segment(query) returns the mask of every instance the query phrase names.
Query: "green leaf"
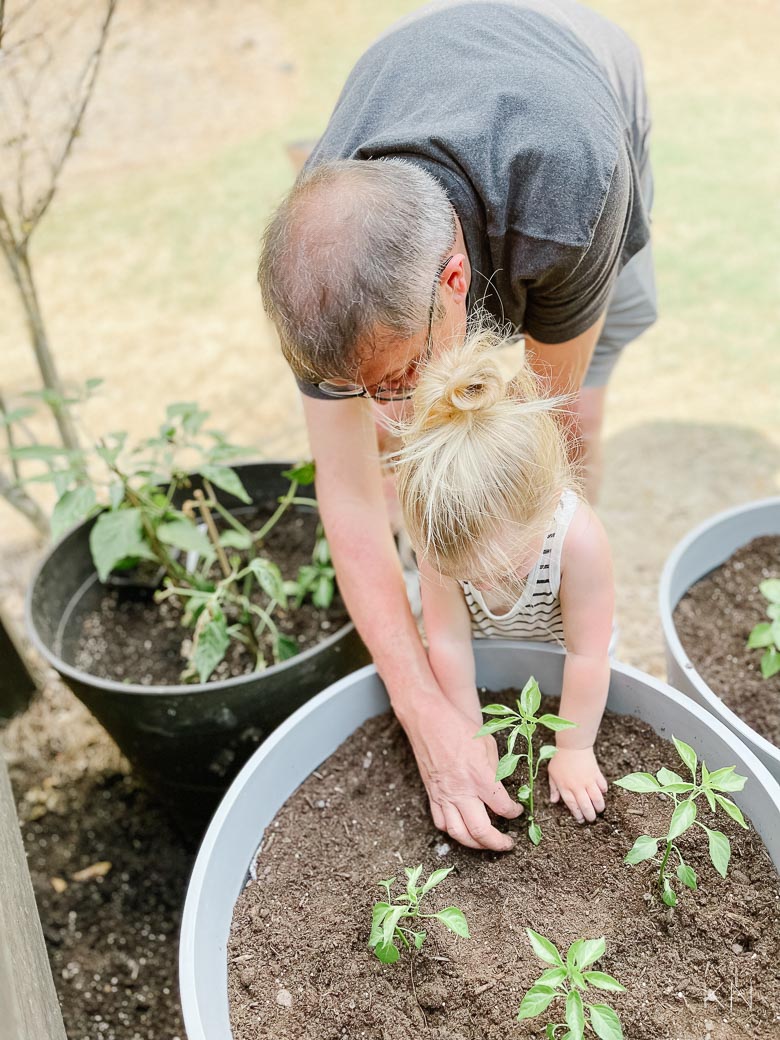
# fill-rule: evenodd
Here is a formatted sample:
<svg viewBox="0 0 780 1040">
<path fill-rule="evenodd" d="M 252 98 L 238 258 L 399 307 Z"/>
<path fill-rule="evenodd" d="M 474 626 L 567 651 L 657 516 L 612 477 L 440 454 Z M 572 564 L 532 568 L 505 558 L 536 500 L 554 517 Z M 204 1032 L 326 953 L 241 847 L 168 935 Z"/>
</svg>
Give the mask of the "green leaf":
<svg viewBox="0 0 780 1040">
<path fill-rule="evenodd" d="M 780 604 L 780 578 L 771 578 L 762 581 L 759 585 L 759 589 L 762 595 L 772 604 Z"/>
<path fill-rule="evenodd" d="M 194 552 L 205 559 L 214 555 L 214 549 L 206 534 L 193 522 L 182 517 L 159 525 L 156 530 L 157 536 L 161 542 L 187 552 Z"/>
<path fill-rule="evenodd" d="M 715 799 L 723 810 L 744 829 L 748 829 L 748 825 L 739 807 L 732 801 L 716 793 Z"/>
<path fill-rule="evenodd" d="M 729 839 L 722 832 L 715 830 L 711 830 L 705 827 L 708 837 L 710 859 L 718 873 L 725 879 L 731 854 L 731 849 Z"/>
<path fill-rule="evenodd" d="M 681 835 L 692 825 L 696 818 L 697 814 L 697 807 L 694 801 L 689 799 L 678 804 L 673 812 L 667 837 L 668 840 L 673 840 Z"/>
<path fill-rule="evenodd" d="M 558 994 L 552 987 L 537 983 L 530 988 L 521 1001 L 517 1016 L 518 1021 L 535 1017 L 547 1010 L 550 1004 Z"/>
<path fill-rule="evenodd" d="M 625 992 L 625 988 L 613 977 L 606 973 L 599 971 L 586 971 L 583 976 L 588 984 L 598 989 L 613 992 Z"/>
<path fill-rule="evenodd" d="M 711 773 L 709 779 L 709 785 L 713 790 L 732 793 L 742 791 L 745 785 L 747 778 L 736 773 L 734 766 L 719 769 Z"/>
<path fill-rule="evenodd" d="M 218 465 L 201 465 L 200 474 L 213 485 L 238 499 L 245 504 L 251 504 L 251 498 L 238 475 L 232 468 Z"/>
<path fill-rule="evenodd" d="M 470 934 L 465 916 L 461 910 L 453 905 L 438 912 L 434 916 L 442 922 L 449 930 L 458 935 L 465 938 L 469 938 Z"/>
<path fill-rule="evenodd" d="M 529 801 L 531 793 L 531 789 L 528 784 L 524 784 L 517 789 L 516 796 L 518 802 L 525 804 Z"/>
<path fill-rule="evenodd" d="M 564 719 L 559 716 L 550 714 L 544 714 L 537 720 L 539 724 L 554 732 L 565 730 L 576 727 L 576 723 Z"/>
<path fill-rule="evenodd" d="M 650 773 L 644 772 L 634 772 L 614 781 L 615 785 L 629 791 L 637 793 L 645 793 L 658 792 L 660 789 L 660 784 Z"/>
<path fill-rule="evenodd" d="M 220 534 L 219 539 L 220 545 L 227 548 L 232 548 L 241 551 L 247 550 L 251 547 L 253 540 L 250 532 L 243 533 L 231 528 L 224 531 Z"/>
<path fill-rule="evenodd" d="M 520 698 L 520 705 L 522 713 L 529 718 L 535 716 L 541 702 L 541 693 L 537 682 L 532 675 L 523 688 Z"/>
<path fill-rule="evenodd" d="M 682 862 L 678 865 L 676 873 L 678 878 L 685 886 L 694 891 L 697 891 L 697 877 L 695 871 L 687 864 Z"/>
<path fill-rule="evenodd" d="M 419 950 L 422 946 L 427 936 L 426 931 L 413 932 L 414 942 L 415 948 Z"/>
<path fill-rule="evenodd" d="M 773 642 L 772 629 L 772 622 L 761 622 L 752 629 L 749 635 L 747 643 L 747 648 L 761 648 L 770 646 Z"/>
<path fill-rule="evenodd" d="M 400 956 L 399 952 L 392 942 L 380 943 L 376 945 L 375 950 L 376 955 L 380 961 L 385 964 L 392 964 L 398 961 Z"/>
<path fill-rule="evenodd" d="M 282 472 L 282 476 L 291 481 L 295 481 L 301 485 L 309 485 L 313 483 L 315 478 L 315 465 L 314 461 L 308 461 L 299 464 L 292 468 Z"/>
<path fill-rule="evenodd" d="M 0 410 L 0 427 L 8 427 L 17 422 L 19 422 L 35 414 L 35 409 L 31 407 L 19 407 L 17 408 L 8 410 L 4 412 Z"/>
<path fill-rule="evenodd" d="M 529 928 L 525 928 L 526 932 L 535 955 L 542 961 L 555 967 L 564 968 L 564 962 L 559 952 L 553 943 L 549 939 Z"/>
<path fill-rule="evenodd" d="M 698 761 L 696 753 L 691 746 L 673 736 L 672 738 L 679 755 L 683 762 L 687 766 L 695 781 Z"/>
<path fill-rule="evenodd" d="M 382 944 L 386 946 L 392 943 L 394 932 L 399 920 L 407 911 L 406 906 L 391 906 L 384 919 L 382 927 Z"/>
<path fill-rule="evenodd" d="M 552 758 L 555 754 L 557 749 L 554 745 L 543 745 L 540 749 L 537 760 L 539 764 Z"/>
<path fill-rule="evenodd" d="M 502 730 L 512 727 L 514 724 L 513 720 L 507 719 L 494 718 L 489 720 L 479 729 L 475 735 L 475 739 L 483 736 L 490 735 Z"/>
<path fill-rule="evenodd" d="M 10 458 L 19 461 L 44 461 L 48 462 L 57 459 L 69 459 L 78 456 L 80 452 L 58 446 L 33 444 L 18 446 L 10 449 L 7 453 Z"/>
<path fill-rule="evenodd" d="M 282 575 L 277 565 L 263 557 L 256 557 L 249 562 L 248 566 L 257 579 L 259 585 L 270 599 L 280 604 L 283 608 L 287 607 L 287 602 Z"/>
<path fill-rule="evenodd" d="M 766 612 L 768 616 L 773 620 L 777 620 L 780 619 L 780 603 L 772 603 L 768 605 Z"/>
<path fill-rule="evenodd" d="M 657 771 L 656 776 L 661 785 L 665 787 L 669 785 L 686 783 L 679 774 L 664 767 L 663 767 Z"/>
<path fill-rule="evenodd" d="M 91 531 L 89 540 L 91 555 L 101 582 L 105 582 L 112 570 L 119 564 L 129 559 L 145 559 L 154 560 L 155 556 L 143 537 L 142 522 L 140 511 L 136 509 L 124 509 L 113 512 L 103 512 L 97 519 Z"/>
<path fill-rule="evenodd" d="M 675 907 L 677 904 L 677 897 L 668 880 L 669 879 L 663 878 L 662 896 L 661 897 L 663 902 L 670 907 Z"/>
<path fill-rule="evenodd" d="M 109 486 L 108 492 L 109 494 L 109 501 L 111 510 L 117 510 L 124 499 L 125 495 L 125 487 L 121 481 L 113 481 Z"/>
<path fill-rule="evenodd" d="M 506 754 L 499 760 L 495 777 L 496 781 L 501 781 L 512 775 L 515 771 L 520 760 L 521 756 L 517 754 Z"/>
<path fill-rule="evenodd" d="M 96 503 L 96 497 L 94 489 L 90 486 L 80 486 L 65 492 L 58 500 L 53 511 L 51 521 L 51 533 L 54 540 L 58 539 L 75 524 L 85 519 L 92 511 Z"/>
<path fill-rule="evenodd" d="M 548 986 L 557 987 L 566 979 L 567 975 L 566 969 L 562 967 L 548 968 L 536 981 L 535 985 L 541 984 Z"/>
<path fill-rule="evenodd" d="M 481 712 L 484 714 L 494 716 L 504 716 L 511 715 L 517 717 L 514 712 L 512 712 L 510 708 L 504 705 L 498 704 L 490 704 L 481 708 Z"/>
<path fill-rule="evenodd" d="M 407 892 L 412 899 L 416 894 L 416 885 L 422 872 L 422 864 L 421 864 L 414 868 L 404 867 L 404 871 L 407 881 Z"/>
<path fill-rule="evenodd" d="M 316 581 L 312 590 L 311 595 L 313 605 L 319 609 L 327 609 L 330 605 L 333 599 L 335 591 L 335 584 L 332 578 L 322 573 Z"/>
<path fill-rule="evenodd" d="M 601 1004 L 589 1005 L 590 1023 L 599 1040 L 623 1040 L 623 1033 L 620 1021 L 614 1010 L 607 1005 Z"/>
<path fill-rule="evenodd" d="M 298 644 L 294 638 L 279 633 L 275 643 L 275 657 L 280 662 L 288 660 L 298 655 L 300 651 Z"/>
<path fill-rule="evenodd" d="M 630 865 L 634 865 L 652 858 L 656 856 L 658 851 L 658 840 L 649 835 L 641 835 L 636 840 L 630 851 L 626 856 L 624 861 Z"/>
<path fill-rule="evenodd" d="M 761 668 L 762 676 L 766 679 L 771 678 L 780 671 L 780 652 L 773 647 L 765 651 L 761 659 Z"/>
<path fill-rule="evenodd" d="M 714 812 L 716 809 L 716 805 L 713 793 L 709 789 L 705 788 L 704 790 L 704 794 L 709 806 L 710 810 Z"/>
<path fill-rule="evenodd" d="M 440 868 L 432 872 L 424 884 L 421 891 L 420 896 L 421 897 L 443 881 L 454 868 L 452 867 L 445 868 Z"/>
<path fill-rule="evenodd" d="M 230 637 L 227 630 L 226 620 L 221 611 L 217 611 L 214 616 L 198 633 L 196 646 L 193 654 L 192 661 L 197 672 L 201 683 L 206 682 L 216 667 L 223 659 L 230 643 Z"/>
<path fill-rule="evenodd" d="M 540 826 L 535 821 L 528 826 L 528 836 L 534 846 L 539 846 L 542 836 L 542 831 Z"/>
<path fill-rule="evenodd" d="M 590 965 L 601 958 L 605 952 L 605 939 L 602 937 L 595 939 L 586 939 L 578 940 L 579 948 L 575 954 L 574 964 L 581 969 L 587 968 Z"/>
<path fill-rule="evenodd" d="M 383 901 L 375 904 L 372 909 L 372 922 L 368 944 L 371 948 L 375 946 L 382 940 L 382 923 L 386 914 L 390 908 L 389 903 Z"/>
<path fill-rule="evenodd" d="M 567 995 L 565 1018 L 571 1033 L 572 1040 L 582 1040 L 584 1034 L 585 1022 L 583 1002 L 579 992 L 573 990 Z"/>
</svg>

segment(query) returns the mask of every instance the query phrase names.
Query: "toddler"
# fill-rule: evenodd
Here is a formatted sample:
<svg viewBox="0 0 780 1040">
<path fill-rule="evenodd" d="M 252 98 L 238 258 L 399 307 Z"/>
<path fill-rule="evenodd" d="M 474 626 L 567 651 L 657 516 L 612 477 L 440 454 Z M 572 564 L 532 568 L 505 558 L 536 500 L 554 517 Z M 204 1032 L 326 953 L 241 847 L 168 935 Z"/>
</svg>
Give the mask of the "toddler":
<svg viewBox="0 0 780 1040">
<path fill-rule="evenodd" d="M 431 666 L 445 696 L 478 727 L 482 724 L 471 637 L 553 641 L 564 645 L 566 653 L 559 713 L 577 726 L 556 734 L 557 752 L 548 765 L 551 801 L 563 800 L 578 822 L 591 821 L 603 810 L 607 786 L 593 749 L 606 700 L 610 674 L 609 648 L 612 629 L 614 596 L 611 558 L 604 528 L 581 495 L 569 460 L 563 428 L 555 414 L 564 400 L 545 397 L 541 384 L 526 364 L 510 383 L 504 379 L 493 355 L 501 340 L 493 332 L 481 331 L 427 363 L 421 370 L 412 401 L 412 415 L 402 426 L 403 447 L 397 456 L 397 487 L 407 530 L 419 560 L 423 616 Z"/>
</svg>

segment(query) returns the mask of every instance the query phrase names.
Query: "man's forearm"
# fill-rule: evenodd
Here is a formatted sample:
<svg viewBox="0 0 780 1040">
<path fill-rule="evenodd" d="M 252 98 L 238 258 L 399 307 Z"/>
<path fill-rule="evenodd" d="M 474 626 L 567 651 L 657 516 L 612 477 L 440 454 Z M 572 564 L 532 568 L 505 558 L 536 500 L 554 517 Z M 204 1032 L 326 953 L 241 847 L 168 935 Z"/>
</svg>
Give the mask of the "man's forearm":
<svg viewBox="0 0 780 1040">
<path fill-rule="evenodd" d="M 441 694 L 430 667 L 409 606 L 402 574 L 389 526 L 370 504 L 363 508 L 359 503 L 339 503 L 338 508 L 328 509 L 326 491 L 320 499 L 323 518 L 342 597 L 360 634 L 373 657 L 378 671 L 386 685 L 393 707 L 401 722 L 424 710 L 426 698 L 438 699 Z"/>
</svg>

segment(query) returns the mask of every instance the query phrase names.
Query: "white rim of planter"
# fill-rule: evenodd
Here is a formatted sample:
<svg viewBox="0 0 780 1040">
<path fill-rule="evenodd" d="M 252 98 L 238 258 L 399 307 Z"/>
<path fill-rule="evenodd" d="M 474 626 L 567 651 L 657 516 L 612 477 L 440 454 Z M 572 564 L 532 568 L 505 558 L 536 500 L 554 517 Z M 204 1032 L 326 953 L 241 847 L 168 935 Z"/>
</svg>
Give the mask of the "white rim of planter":
<svg viewBox="0 0 780 1040">
<path fill-rule="evenodd" d="M 754 501 L 720 512 L 695 528 L 676 545 L 667 559 L 662 572 L 659 588 L 659 607 L 662 627 L 667 653 L 667 676 L 670 682 L 689 687 L 684 692 L 694 697 L 732 730 L 748 747 L 752 749 L 776 777 L 780 779 L 780 749 L 750 726 L 719 697 L 699 674 L 682 646 L 673 618 L 675 608 L 691 587 L 709 572 L 726 562 L 737 550 L 755 538 L 772 534 L 780 536 L 780 496 Z M 678 675 L 669 675 L 670 658 L 676 666 Z M 699 545 L 707 537 L 713 544 Z"/>
<path fill-rule="evenodd" d="M 188 1040 L 232 1040 L 227 983 L 227 948 L 234 906 L 250 873 L 267 825 L 301 782 L 365 720 L 388 709 L 388 697 L 373 665 L 369 665 L 336 682 L 295 712 L 255 752 L 232 783 L 215 814 L 200 847 L 186 895 L 180 939 L 179 962 L 181 1004 Z M 780 870 L 780 786 L 756 755 L 711 713 L 665 683 L 624 664 L 612 662 L 608 708 L 644 719 L 662 736 L 668 736 L 682 714 L 688 724 L 677 731 L 705 760 L 716 744 L 728 747 L 728 761 L 716 765 L 734 765 L 750 779 L 743 793 L 734 796 L 751 818 L 774 863 Z M 478 684 L 493 689 L 516 684 L 523 674 L 510 658 L 530 653 L 532 669 L 543 689 L 560 688 L 564 654 L 558 647 L 545 644 L 490 639 L 474 642 Z M 253 788 L 261 773 L 263 800 L 259 800 Z M 285 744 L 293 733 L 297 739 L 293 755 Z"/>
</svg>

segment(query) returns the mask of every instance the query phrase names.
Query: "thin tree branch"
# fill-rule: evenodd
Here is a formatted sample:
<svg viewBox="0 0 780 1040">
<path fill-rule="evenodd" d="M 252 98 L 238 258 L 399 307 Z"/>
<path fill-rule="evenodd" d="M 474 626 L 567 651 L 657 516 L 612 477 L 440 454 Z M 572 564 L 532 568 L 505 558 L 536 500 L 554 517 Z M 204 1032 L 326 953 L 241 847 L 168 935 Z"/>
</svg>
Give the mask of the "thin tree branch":
<svg viewBox="0 0 780 1040">
<path fill-rule="evenodd" d="M 26 517 L 41 534 L 48 535 L 50 529 L 48 520 L 44 512 L 32 498 L 21 488 L 10 480 L 0 471 L 0 496 L 6 500 L 19 512 Z"/>
</svg>

